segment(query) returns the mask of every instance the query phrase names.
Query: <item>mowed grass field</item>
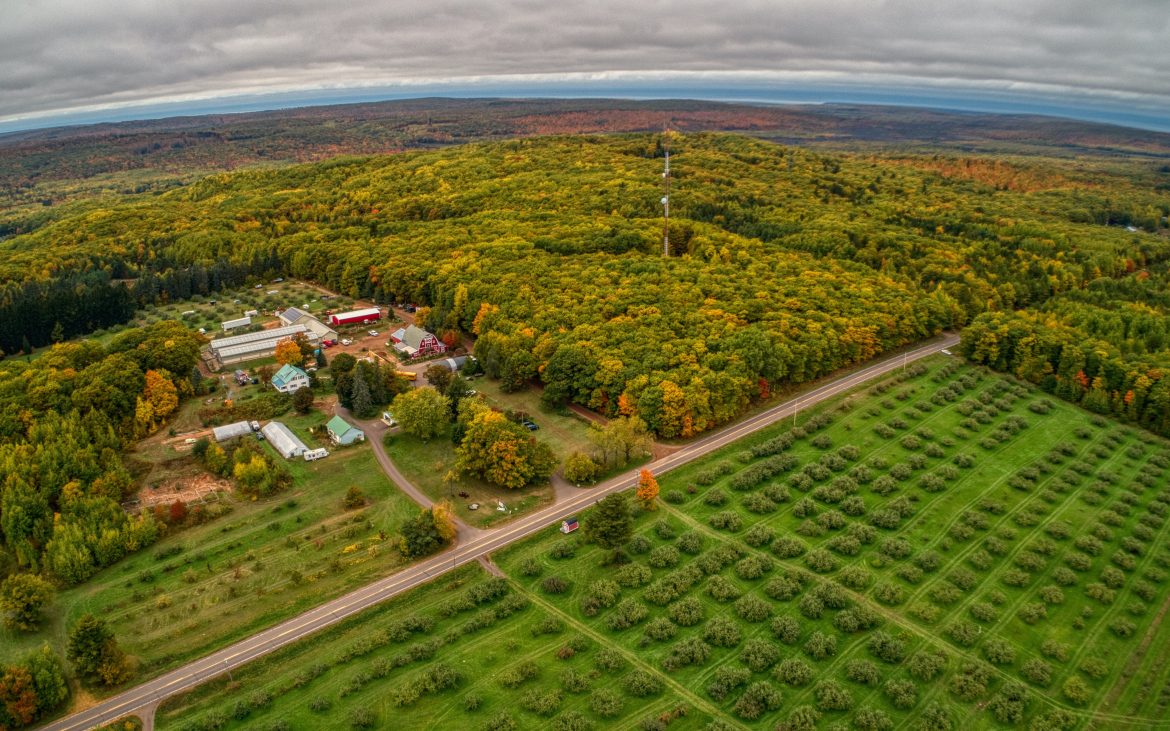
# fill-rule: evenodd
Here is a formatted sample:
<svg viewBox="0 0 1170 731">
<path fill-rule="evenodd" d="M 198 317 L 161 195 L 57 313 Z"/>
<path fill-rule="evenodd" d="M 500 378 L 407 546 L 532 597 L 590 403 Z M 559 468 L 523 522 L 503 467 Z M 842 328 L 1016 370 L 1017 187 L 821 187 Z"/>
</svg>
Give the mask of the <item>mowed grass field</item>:
<svg viewBox="0 0 1170 731">
<path fill-rule="evenodd" d="M 494 557 L 508 578 L 502 596 L 468 598 L 468 585 L 492 585 L 472 568 L 405 596 L 191 696 L 172 701 L 159 721 L 163 728 L 350 728 L 364 724 L 416 728 L 589 728 L 1162 729 L 1170 695 L 1170 648 L 1162 619 L 1169 604 L 1166 513 L 1170 511 L 1170 443 L 1068 406 L 1011 381 L 938 357 L 920 374 L 894 378 L 801 416 L 799 429 L 782 423 L 660 478 L 662 500 L 654 512 L 637 511 L 628 564 L 607 566 L 608 552 L 552 527 Z"/>
<path fill-rule="evenodd" d="M 0 629 L 0 659 L 18 657 L 48 640 L 63 655 L 67 628 L 87 611 L 108 620 L 122 647 L 140 662 L 136 681 L 202 655 L 400 568 L 405 563 L 393 541 L 400 524 L 414 513 L 416 506 L 390 483 L 377 464 L 368 445 L 334 451 L 327 459 L 309 463 L 292 459 L 285 463 L 295 478 L 291 489 L 270 498 L 254 501 L 225 497 L 232 511 L 202 526 L 184 529 L 102 571 L 82 585 L 61 592 L 47 610 L 48 621 L 40 632 L 20 635 Z M 367 498 L 367 508 L 346 511 L 342 499 L 351 485 L 360 486 Z M 284 419 L 309 445 L 315 445 L 304 426 L 325 420 L 317 415 Z"/>
</svg>

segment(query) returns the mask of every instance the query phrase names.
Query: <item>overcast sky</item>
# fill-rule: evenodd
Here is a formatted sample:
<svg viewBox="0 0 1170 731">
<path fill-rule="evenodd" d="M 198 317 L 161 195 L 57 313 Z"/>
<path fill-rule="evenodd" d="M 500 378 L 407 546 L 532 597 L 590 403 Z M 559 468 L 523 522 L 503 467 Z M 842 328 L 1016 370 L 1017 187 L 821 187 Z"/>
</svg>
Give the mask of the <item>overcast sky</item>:
<svg viewBox="0 0 1170 731">
<path fill-rule="evenodd" d="M 0 0 L 0 124 L 57 117 L 66 112 L 111 110 L 163 102 L 184 102 L 290 91 L 362 88 L 433 91 L 452 85 L 470 89 L 557 82 L 577 86 L 654 82 L 720 84 L 744 79 L 759 85 L 839 84 L 859 88 L 888 86 L 1065 99 L 1074 104 L 1107 104 L 1170 117 L 1170 0 L 722 0 L 718 2 L 634 0 L 483 0 L 477 3 L 448 0 Z"/>
</svg>

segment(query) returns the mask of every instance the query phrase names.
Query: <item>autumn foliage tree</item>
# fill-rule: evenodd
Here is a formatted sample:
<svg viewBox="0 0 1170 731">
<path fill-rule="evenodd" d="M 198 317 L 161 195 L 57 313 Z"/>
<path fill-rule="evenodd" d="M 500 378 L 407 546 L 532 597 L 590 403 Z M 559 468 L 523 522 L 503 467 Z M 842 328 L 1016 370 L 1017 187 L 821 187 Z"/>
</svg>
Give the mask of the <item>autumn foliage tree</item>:
<svg viewBox="0 0 1170 731">
<path fill-rule="evenodd" d="M 642 469 L 639 473 L 639 479 L 635 494 L 637 499 L 645 510 L 652 510 L 656 509 L 656 503 L 659 492 L 659 486 L 653 474 L 647 469 Z"/>
<path fill-rule="evenodd" d="M 300 367 L 303 363 L 304 356 L 300 347 L 293 339 L 280 341 L 276 346 L 275 351 L 275 358 L 278 363 L 296 366 Z"/>
<path fill-rule="evenodd" d="M 457 531 L 454 514 L 454 509 L 451 503 L 447 500 L 441 500 L 432 506 L 432 516 L 436 530 L 440 538 L 445 542 L 449 542 L 455 538 Z"/>
<path fill-rule="evenodd" d="M 20 662 L 0 667 L 0 729 L 15 729 L 31 724 L 38 718 L 59 706 L 68 696 L 67 682 L 59 659 L 46 644 L 39 650 L 26 656 Z"/>
<path fill-rule="evenodd" d="M 503 415 L 478 402 L 466 400 L 469 405 L 459 419 L 466 424 L 463 441 L 456 450 L 456 471 L 477 476 L 493 484 L 510 489 L 517 489 L 549 477 L 558 465 L 555 456 L 547 444 L 536 439 L 524 428 L 510 421 Z"/>
<path fill-rule="evenodd" d="M 53 586 L 38 575 L 27 573 L 16 573 L 9 576 L 0 586 L 0 608 L 3 612 L 3 624 L 10 629 L 31 632 L 37 629 L 42 619 L 41 609 L 53 596 Z"/>
</svg>

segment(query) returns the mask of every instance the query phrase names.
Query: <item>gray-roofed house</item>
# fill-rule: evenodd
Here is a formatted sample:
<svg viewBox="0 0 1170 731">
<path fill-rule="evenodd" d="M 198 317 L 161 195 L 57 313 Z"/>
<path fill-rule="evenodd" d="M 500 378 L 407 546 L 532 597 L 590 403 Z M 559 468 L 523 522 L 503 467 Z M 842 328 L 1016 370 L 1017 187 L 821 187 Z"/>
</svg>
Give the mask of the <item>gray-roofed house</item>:
<svg viewBox="0 0 1170 731">
<path fill-rule="evenodd" d="M 277 316 L 284 326 L 297 324 L 300 319 L 308 314 L 304 311 L 295 307 L 291 307 L 279 313 Z"/>
<path fill-rule="evenodd" d="M 265 425 L 262 430 L 265 437 L 278 452 L 287 459 L 301 456 L 308 448 L 285 424 L 273 421 Z"/>
</svg>

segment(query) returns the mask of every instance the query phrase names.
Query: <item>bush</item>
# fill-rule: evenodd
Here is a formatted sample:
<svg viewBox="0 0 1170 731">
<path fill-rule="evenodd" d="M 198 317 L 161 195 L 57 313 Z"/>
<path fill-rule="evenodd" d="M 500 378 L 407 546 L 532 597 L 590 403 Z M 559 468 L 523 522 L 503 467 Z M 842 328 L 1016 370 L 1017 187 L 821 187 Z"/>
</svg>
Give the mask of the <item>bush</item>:
<svg viewBox="0 0 1170 731">
<path fill-rule="evenodd" d="M 718 668 L 713 675 L 712 680 L 707 686 L 706 691 L 709 696 L 718 702 L 722 702 L 735 689 L 745 685 L 750 681 L 751 672 L 745 669 L 725 665 Z"/>
<path fill-rule="evenodd" d="M 621 713 L 623 705 L 623 700 L 619 695 L 608 689 L 597 689 L 590 695 L 589 704 L 590 709 L 601 718 L 611 718 L 615 717 Z"/>
<path fill-rule="evenodd" d="M 668 608 L 668 615 L 672 621 L 681 626 L 687 627 L 695 625 L 702 621 L 704 613 L 702 603 L 697 599 L 693 597 L 688 597 L 671 604 Z"/>
<path fill-rule="evenodd" d="M 651 550 L 653 546 L 649 540 L 644 536 L 640 535 L 636 535 L 627 543 L 625 547 L 628 552 L 635 555 L 639 555 L 644 554 Z"/>
<path fill-rule="evenodd" d="M 870 661 L 857 659 L 859 660 L 852 660 L 846 665 L 845 672 L 846 678 L 851 681 L 866 685 L 873 686 L 878 683 L 880 676 L 878 668 Z"/>
<path fill-rule="evenodd" d="M 815 671 L 805 662 L 799 658 L 791 657 L 780 662 L 773 671 L 773 677 L 777 680 L 793 687 L 800 687 L 809 683 L 815 676 Z"/>
<path fill-rule="evenodd" d="M 1051 665 L 1037 658 L 1033 658 L 1024 662 L 1020 669 L 1021 675 L 1030 682 L 1041 687 L 1046 687 L 1051 683 L 1052 675 L 1052 669 Z"/>
<path fill-rule="evenodd" d="M 676 566 L 680 560 L 680 555 L 678 550 L 675 546 L 669 545 L 665 545 L 654 549 L 649 555 L 646 560 L 649 565 L 654 568 L 670 568 Z"/>
<path fill-rule="evenodd" d="M 899 637 L 895 637 L 883 631 L 876 631 L 869 639 L 867 645 L 870 652 L 879 659 L 888 663 L 898 663 L 903 659 L 905 651 L 905 642 Z"/>
<path fill-rule="evenodd" d="M 753 580 L 759 578 L 772 569 L 772 561 L 764 556 L 750 555 L 736 562 L 735 569 L 736 574 L 741 578 L 747 580 Z"/>
<path fill-rule="evenodd" d="M 782 701 L 782 697 L 779 691 L 766 681 L 760 681 L 754 683 L 747 688 L 734 705 L 733 712 L 739 717 L 750 720 L 756 720 L 765 713 L 778 709 Z"/>
<path fill-rule="evenodd" d="M 776 638 L 785 644 L 793 645 L 800 640 L 801 628 L 799 621 L 790 616 L 781 615 L 774 618 L 771 623 L 770 628 Z"/>
<path fill-rule="evenodd" d="M 559 682 L 564 690 L 571 693 L 582 693 L 590 690 L 590 680 L 586 675 L 572 668 L 567 668 L 559 674 Z"/>
<path fill-rule="evenodd" d="M 961 700 L 968 702 L 974 701 L 986 695 L 988 688 L 988 684 L 993 674 L 992 670 L 981 663 L 965 662 L 956 673 L 951 676 L 949 684 L 950 691 Z"/>
<path fill-rule="evenodd" d="M 924 682 L 930 682 L 945 668 L 947 660 L 946 655 L 935 649 L 924 649 L 912 656 L 908 662 L 908 669 L 912 677 Z"/>
<path fill-rule="evenodd" d="M 849 710 L 853 703 L 852 697 L 848 690 L 835 681 L 827 680 L 818 683 L 814 689 L 814 696 L 817 708 L 822 711 L 844 711 Z"/>
<path fill-rule="evenodd" d="M 711 516 L 708 521 L 711 526 L 717 529 L 732 532 L 738 532 L 742 527 L 742 519 L 738 513 L 734 511 L 722 511 Z"/>
<path fill-rule="evenodd" d="M 985 642 L 982 649 L 985 657 L 988 661 L 995 665 L 1010 665 L 1015 661 L 1016 655 L 1016 651 L 1013 645 L 999 638 L 991 638 Z"/>
<path fill-rule="evenodd" d="M 551 716 L 559 709 L 563 701 L 563 693 L 558 689 L 545 690 L 537 689 L 529 689 L 520 698 L 519 705 L 524 709 L 539 716 Z"/>
<path fill-rule="evenodd" d="M 709 620 L 704 627 L 703 638 L 712 645 L 720 647 L 731 647 L 737 645 L 741 638 L 741 632 L 737 623 L 728 617 L 720 615 Z"/>
<path fill-rule="evenodd" d="M 704 664 L 710 655 L 711 649 L 709 644 L 695 637 L 689 637 L 673 644 L 669 649 L 667 654 L 662 661 L 663 668 L 669 672 L 673 672 L 685 666 Z"/>
<path fill-rule="evenodd" d="M 747 641 L 740 656 L 741 662 L 754 672 L 763 672 L 780 660 L 781 654 L 780 648 L 774 644 L 766 640 L 758 638 L 754 638 Z"/>
<path fill-rule="evenodd" d="M 581 601 L 582 612 L 589 617 L 595 616 L 603 609 L 614 606 L 620 596 L 621 588 L 617 582 L 605 578 L 591 583 Z"/>
<path fill-rule="evenodd" d="M 1078 676 L 1073 675 L 1062 685 L 1062 693 L 1065 698 L 1074 705 L 1081 706 L 1087 704 L 1092 697 L 1092 692 L 1088 685 Z"/>
<path fill-rule="evenodd" d="M 663 689 L 662 681 L 656 676 L 646 671 L 639 669 L 635 669 L 625 676 L 622 682 L 623 690 L 631 696 L 641 698 L 660 694 Z"/>
<path fill-rule="evenodd" d="M 753 595 L 746 595 L 736 601 L 734 606 L 737 614 L 741 619 L 750 622 L 760 622 L 766 620 L 771 614 L 771 605 L 759 598 Z"/>
<path fill-rule="evenodd" d="M 798 557 L 804 554 L 807 549 L 804 543 L 800 540 L 791 536 L 781 536 L 772 543 L 771 550 L 774 554 L 783 559 L 789 559 Z"/>
<path fill-rule="evenodd" d="M 689 531 L 681 535 L 676 543 L 677 548 L 682 552 L 693 555 L 700 553 L 703 547 L 704 539 L 702 535 L 696 531 Z"/>
<path fill-rule="evenodd" d="M 620 568 L 614 575 L 614 580 L 622 587 L 634 588 L 642 586 L 650 582 L 652 578 L 652 573 L 649 568 L 644 565 L 637 563 L 630 563 Z"/>
<path fill-rule="evenodd" d="M 625 599 L 619 603 L 615 609 L 606 618 L 606 626 L 613 631 L 621 631 L 643 621 L 648 615 L 648 608 L 643 604 L 633 599 Z"/>
<path fill-rule="evenodd" d="M 837 641 L 835 636 L 825 634 L 819 631 L 814 631 L 806 642 L 803 648 L 804 652 L 816 660 L 824 660 L 836 654 L 837 648 Z"/>
</svg>

